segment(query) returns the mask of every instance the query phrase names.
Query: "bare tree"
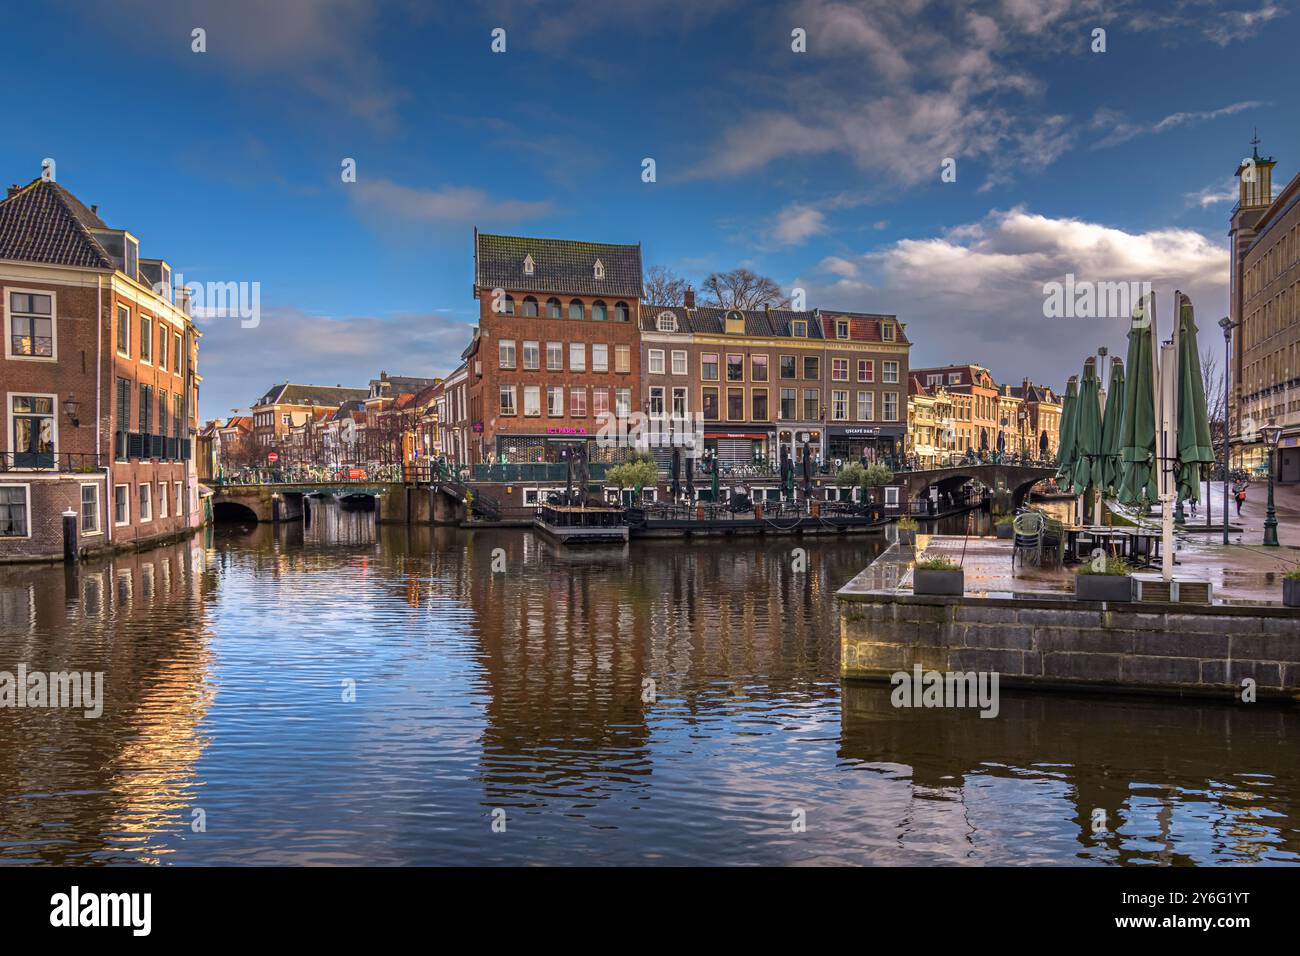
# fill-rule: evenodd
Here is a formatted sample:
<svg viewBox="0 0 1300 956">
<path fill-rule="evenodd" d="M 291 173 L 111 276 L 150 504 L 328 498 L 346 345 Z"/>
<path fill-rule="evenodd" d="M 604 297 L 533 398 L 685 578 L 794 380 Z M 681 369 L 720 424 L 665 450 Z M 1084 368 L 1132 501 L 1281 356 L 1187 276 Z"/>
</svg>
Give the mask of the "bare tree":
<svg viewBox="0 0 1300 956">
<path fill-rule="evenodd" d="M 744 268 L 739 268 L 727 272 L 710 274 L 703 284 L 702 290 L 705 296 L 704 304 L 721 308 L 758 309 L 768 305 L 774 308 L 789 308 L 791 299 L 784 295 L 778 284 L 773 280 Z"/>
<path fill-rule="evenodd" d="M 689 287 L 688 282 L 664 266 L 654 265 L 648 269 L 644 278 L 643 300 L 650 305 L 677 306 L 684 305 L 686 292 Z"/>
<path fill-rule="evenodd" d="M 1207 409 L 1207 414 L 1216 460 L 1222 460 L 1222 447 L 1226 414 L 1222 360 L 1215 348 L 1207 347 L 1201 352 L 1201 369 Z"/>
</svg>

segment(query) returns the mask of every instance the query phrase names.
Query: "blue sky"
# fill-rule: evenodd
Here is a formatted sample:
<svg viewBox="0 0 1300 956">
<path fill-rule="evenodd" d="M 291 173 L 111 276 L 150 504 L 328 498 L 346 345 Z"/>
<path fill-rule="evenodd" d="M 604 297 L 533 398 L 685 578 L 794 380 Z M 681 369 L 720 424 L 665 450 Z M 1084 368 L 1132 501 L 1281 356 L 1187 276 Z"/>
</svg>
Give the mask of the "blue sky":
<svg viewBox="0 0 1300 956">
<path fill-rule="evenodd" d="M 974 360 L 1009 382 L 1026 375 L 1060 385 L 1099 344 L 1123 352 L 1124 322 L 1042 318 L 1042 285 L 1070 272 L 1089 281 L 1152 280 L 1166 305 L 1175 286 L 1192 293 L 1204 328 L 1226 312 L 1226 234 L 1234 171 L 1255 128 L 1277 162 L 1275 189 L 1294 175 L 1300 155 L 1298 111 L 1300 15 L 1292 1 L 1146 4 L 1019 0 L 991 3 L 678 2 L 425 4 L 279 0 L 275 3 L 63 2 L 32 6 L 0 42 L 8 66 L 4 112 L 18 123 L 0 147 L 9 182 L 27 182 L 53 156 L 59 181 L 191 280 L 260 282 L 262 322 L 253 330 L 229 319 L 206 319 L 201 359 L 205 418 L 246 405 L 275 380 L 362 384 L 379 372 L 433 376 L 454 367 L 478 311 L 471 296 L 472 229 L 642 244 L 645 264 L 663 264 L 692 279 L 742 264 L 807 292 L 809 306 L 895 312 L 909 325 L 915 365 Z M 657 183 L 641 182 L 642 158 L 656 159 Z M 807 53 L 791 52 L 792 29 L 807 30 Z M 507 52 L 491 53 L 491 30 L 505 28 Z M 341 161 L 356 159 L 357 183 L 341 182 Z M 193 28 L 206 30 L 207 53 L 191 52 Z M 955 158 L 957 181 L 940 182 L 940 163 Z M 1095 27 L 1106 29 L 1106 53 L 1090 52 Z"/>
</svg>

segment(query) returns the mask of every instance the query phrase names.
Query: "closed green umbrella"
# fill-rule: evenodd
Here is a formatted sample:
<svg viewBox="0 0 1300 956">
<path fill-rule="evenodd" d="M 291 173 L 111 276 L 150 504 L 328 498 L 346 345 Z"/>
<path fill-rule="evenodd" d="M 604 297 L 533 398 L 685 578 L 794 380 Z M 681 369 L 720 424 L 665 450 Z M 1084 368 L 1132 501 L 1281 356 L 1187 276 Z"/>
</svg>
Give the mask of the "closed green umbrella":
<svg viewBox="0 0 1300 956">
<path fill-rule="evenodd" d="M 1202 467 L 1215 462 L 1210 432 L 1192 303 L 1186 295 L 1178 293 L 1180 320 L 1180 329 L 1178 343 L 1178 429 L 1177 433 L 1178 487 L 1179 500 L 1199 500 Z"/>
<path fill-rule="evenodd" d="M 1118 358 L 1112 361 L 1110 381 L 1102 423 L 1101 489 L 1108 495 L 1114 496 L 1121 479 L 1120 456 L 1123 419 L 1125 378 L 1123 364 Z"/>
<path fill-rule="evenodd" d="M 1068 381 L 1059 422 L 1056 481 L 1062 490 L 1072 487 L 1072 472 L 1076 465 L 1075 416 L 1078 394 L 1078 383 L 1077 376 L 1071 376 Z"/>
<path fill-rule="evenodd" d="M 1078 397 L 1074 411 L 1074 427 L 1075 457 L 1078 464 L 1072 471 L 1072 487 L 1076 494 L 1084 494 L 1090 486 L 1096 488 L 1101 487 L 1102 434 L 1099 390 L 1100 385 L 1096 372 L 1096 359 L 1090 356 L 1085 362 L 1083 378 L 1079 386 Z"/>
<path fill-rule="evenodd" d="M 1157 501 L 1158 495 L 1153 467 L 1155 455 L 1156 435 L 1152 329 L 1147 314 L 1135 315 L 1134 323 L 1129 332 L 1122 423 L 1120 431 L 1120 478 L 1117 491 L 1118 500 L 1125 505 L 1137 505 Z"/>
</svg>

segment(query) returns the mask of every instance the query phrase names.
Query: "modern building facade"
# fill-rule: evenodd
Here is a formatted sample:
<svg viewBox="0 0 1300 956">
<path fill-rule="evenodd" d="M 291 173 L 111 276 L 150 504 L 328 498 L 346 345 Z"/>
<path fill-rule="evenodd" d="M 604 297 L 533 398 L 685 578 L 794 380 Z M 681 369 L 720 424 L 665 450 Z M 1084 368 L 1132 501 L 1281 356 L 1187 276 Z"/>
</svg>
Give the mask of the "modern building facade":
<svg viewBox="0 0 1300 956">
<path fill-rule="evenodd" d="M 168 262 L 140 256 L 140 241 L 130 230 L 109 228 L 98 214 L 55 181 L 41 178 L 22 187 L 12 186 L 0 207 L 0 294 L 3 298 L 4 352 L 0 359 L 0 398 L 4 403 L 4 431 L 0 441 L 0 560 L 62 555 L 64 512 L 75 514 L 79 549 L 94 550 L 139 544 L 183 532 L 199 525 L 198 488 L 193 456 L 200 378 L 196 367 L 199 335 L 188 313 L 185 290 L 174 289 Z"/>
<path fill-rule="evenodd" d="M 1230 301 L 1231 319 L 1239 324 L 1234 332 L 1231 393 L 1233 398 L 1229 415 L 1233 465 L 1250 469 L 1267 461 L 1267 453 L 1260 436 L 1260 428 L 1272 420 L 1282 427 L 1275 464 L 1277 481 L 1289 483 L 1300 482 L 1300 316 L 1297 312 L 1297 298 L 1300 294 L 1300 174 L 1293 178 L 1274 199 L 1270 177 L 1276 160 L 1259 156 L 1257 145 L 1251 157 L 1238 166 L 1239 200 L 1232 212 L 1230 234 L 1232 248 Z"/>
</svg>

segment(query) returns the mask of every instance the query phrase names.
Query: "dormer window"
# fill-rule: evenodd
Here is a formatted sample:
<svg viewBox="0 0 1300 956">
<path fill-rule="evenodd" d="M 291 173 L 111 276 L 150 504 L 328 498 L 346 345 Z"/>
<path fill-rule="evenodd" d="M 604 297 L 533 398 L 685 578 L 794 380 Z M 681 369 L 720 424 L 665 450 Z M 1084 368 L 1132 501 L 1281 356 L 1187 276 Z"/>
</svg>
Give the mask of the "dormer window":
<svg viewBox="0 0 1300 956">
<path fill-rule="evenodd" d="M 530 276 L 534 274 L 535 268 L 535 263 L 531 254 L 527 254 L 523 262 L 523 273 Z"/>
<path fill-rule="evenodd" d="M 887 321 L 882 323 L 882 340 L 888 342 L 895 341 L 895 327 L 893 322 Z"/>
<path fill-rule="evenodd" d="M 601 260 L 597 259 L 594 264 L 593 274 L 595 279 L 600 280 L 605 279 L 605 268 Z"/>
<path fill-rule="evenodd" d="M 673 312 L 664 310 L 656 318 L 656 327 L 659 332 L 676 332 L 678 329 L 677 317 Z"/>
<path fill-rule="evenodd" d="M 840 319 L 842 320 L 836 320 L 835 326 L 837 339 L 849 339 L 849 321 Z"/>
<path fill-rule="evenodd" d="M 792 321 L 792 334 L 796 337 L 807 337 L 808 332 L 807 321 L 801 319 Z"/>
</svg>

